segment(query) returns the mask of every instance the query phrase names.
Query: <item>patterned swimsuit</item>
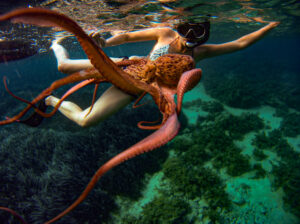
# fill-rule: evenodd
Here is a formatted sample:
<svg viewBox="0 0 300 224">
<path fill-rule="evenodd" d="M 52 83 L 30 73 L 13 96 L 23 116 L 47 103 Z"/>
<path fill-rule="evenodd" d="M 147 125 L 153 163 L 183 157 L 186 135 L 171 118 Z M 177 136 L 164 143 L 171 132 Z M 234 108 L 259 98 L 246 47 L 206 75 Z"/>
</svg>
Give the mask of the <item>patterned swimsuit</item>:
<svg viewBox="0 0 300 224">
<path fill-rule="evenodd" d="M 170 45 L 163 45 L 163 46 L 159 48 L 154 50 L 150 53 L 149 57 L 151 61 L 155 61 L 157 58 L 161 56 L 169 53 L 169 49 Z"/>
</svg>

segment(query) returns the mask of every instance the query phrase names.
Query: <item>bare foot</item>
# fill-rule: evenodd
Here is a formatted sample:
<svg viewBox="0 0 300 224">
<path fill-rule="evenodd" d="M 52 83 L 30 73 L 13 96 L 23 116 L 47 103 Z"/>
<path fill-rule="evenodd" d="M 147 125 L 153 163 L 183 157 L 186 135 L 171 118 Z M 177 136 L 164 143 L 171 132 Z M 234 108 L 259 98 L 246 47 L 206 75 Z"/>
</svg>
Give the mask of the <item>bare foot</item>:
<svg viewBox="0 0 300 224">
<path fill-rule="evenodd" d="M 51 95 L 46 98 L 45 99 L 45 103 L 48 107 L 49 106 L 55 107 L 59 101 L 59 99 Z"/>
<path fill-rule="evenodd" d="M 270 26 L 274 28 L 278 26 L 280 23 L 281 22 L 275 21 L 270 21 L 272 22 L 264 20 L 262 17 L 253 17 L 252 19 L 257 22 L 262 23 L 269 23 Z"/>
<path fill-rule="evenodd" d="M 50 48 L 51 49 L 52 49 L 52 45 L 59 44 L 66 38 L 71 36 L 73 35 L 67 35 L 66 33 L 62 32 L 56 32 L 55 35 L 55 37 L 53 41 L 52 40 L 52 44 Z"/>
</svg>

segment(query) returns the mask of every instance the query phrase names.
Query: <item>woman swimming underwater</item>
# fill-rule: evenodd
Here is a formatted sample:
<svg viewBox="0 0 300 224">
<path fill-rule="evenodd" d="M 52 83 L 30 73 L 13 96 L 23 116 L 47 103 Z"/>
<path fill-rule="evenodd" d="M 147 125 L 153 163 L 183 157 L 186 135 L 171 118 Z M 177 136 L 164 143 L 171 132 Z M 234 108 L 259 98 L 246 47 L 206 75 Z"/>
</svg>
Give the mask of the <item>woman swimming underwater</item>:
<svg viewBox="0 0 300 224">
<path fill-rule="evenodd" d="M 104 47 L 109 47 L 131 42 L 148 41 L 156 41 L 148 57 L 148 59 L 153 61 L 162 55 L 171 53 L 184 54 L 192 56 L 196 62 L 204 59 L 234 52 L 247 48 L 265 36 L 269 31 L 278 26 L 279 22 L 271 22 L 258 30 L 243 36 L 233 41 L 220 44 L 204 44 L 209 39 L 210 31 L 210 22 L 207 20 L 203 22 L 188 22 L 177 25 L 175 30 L 169 27 L 151 28 L 138 31 L 124 33 L 113 36 L 106 40 L 97 35 L 94 38 L 98 44 Z M 110 86 L 99 98 L 93 106 L 91 112 L 89 107 L 83 110 L 79 106 L 72 102 L 68 101 L 64 101 L 59 108 L 59 111 L 71 120 L 84 127 L 96 124 L 104 120 L 130 103 L 135 98 L 114 86 Z M 85 69 L 93 67 L 88 59 L 73 60 L 68 58 L 68 54 L 64 47 L 59 43 L 60 39 L 53 41 L 51 48 L 57 58 L 58 70 L 64 73 L 69 74 Z M 60 100 L 53 96 L 48 96 L 45 101 L 46 105 L 55 107 Z M 122 60 L 122 58 L 111 58 L 116 62 Z"/>
</svg>

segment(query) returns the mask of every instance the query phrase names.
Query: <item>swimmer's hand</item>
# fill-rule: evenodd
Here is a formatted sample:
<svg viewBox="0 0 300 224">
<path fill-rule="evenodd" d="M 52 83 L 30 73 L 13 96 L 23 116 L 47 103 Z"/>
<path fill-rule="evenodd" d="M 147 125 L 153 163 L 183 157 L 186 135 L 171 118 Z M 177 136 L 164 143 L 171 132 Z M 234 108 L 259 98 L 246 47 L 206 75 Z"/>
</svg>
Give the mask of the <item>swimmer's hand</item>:
<svg viewBox="0 0 300 224">
<path fill-rule="evenodd" d="M 273 28 L 277 27 L 280 23 L 281 22 L 275 21 L 271 22 L 268 24 Z"/>
<path fill-rule="evenodd" d="M 106 42 L 105 38 L 103 38 L 99 32 L 93 32 L 88 35 L 99 45 L 97 46 L 100 46 L 102 48 L 104 48 L 106 44 Z"/>
<path fill-rule="evenodd" d="M 259 23 L 268 23 L 267 27 L 268 26 L 272 28 L 273 28 L 277 27 L 280 23 L 281 22 L 275 21 L 269 21 L 265 20 L 261 17 L 253 17 L 252 20 Z"/>
</svg>

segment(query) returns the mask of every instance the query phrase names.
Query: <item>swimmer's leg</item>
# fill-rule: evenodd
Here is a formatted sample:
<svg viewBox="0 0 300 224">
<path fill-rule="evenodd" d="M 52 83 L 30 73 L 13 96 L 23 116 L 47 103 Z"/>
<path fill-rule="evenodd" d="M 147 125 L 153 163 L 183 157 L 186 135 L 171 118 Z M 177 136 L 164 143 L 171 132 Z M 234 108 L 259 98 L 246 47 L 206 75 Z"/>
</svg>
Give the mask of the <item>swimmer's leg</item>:
<svg viewBox="0 0 300 224">
<path fill-rule="evenodd" d="M 59 43 L 59 39 L 53 41 L 51 47 L 57 60 L 58 70 L 63 73 L 70 74 L 77 72 L 81 70 L 89 68 L 93 68 L 93 66 L 88 59 L 69 59 L 69 57 L 68 53 L 65 48 L 61 45 Z"/>
<path fill-rule="evenodd" d="M 61 39 L 63 38 L 58 38 L 53 41 L 51 46 L 50 48 L 52 49 L 57 60 L 58 70 L 63 73 L 67 74 L 71 74 L 85 69 L 92 68 L 94 68 L 89 59 L 69 59 L 69 57 L 68 53 L 64 47 L 60 44 Z M 123 58 L 110 58 L 115 62 L 117 62 L 123 60 Z"/>
<path fill-rule="evenodd" d="M 83 127 L 94 125 L 104 120 L 124 107 L 130 103 L 134 98 L 120 90 L 114 86 L 112 86 L 105 91 L 95 103 L 90 113 L 88 114 L 90 107 L 84 110 L 83 110 L 77 105 L 72 102 L 68 101 L 64 101 L 59 108 L 59 111 L 72 121 Z M 46 105 L 50 105 L 54 107 L 58 103 L 59 99 L 52 96 L 46 97 Z"/>
</svg>

